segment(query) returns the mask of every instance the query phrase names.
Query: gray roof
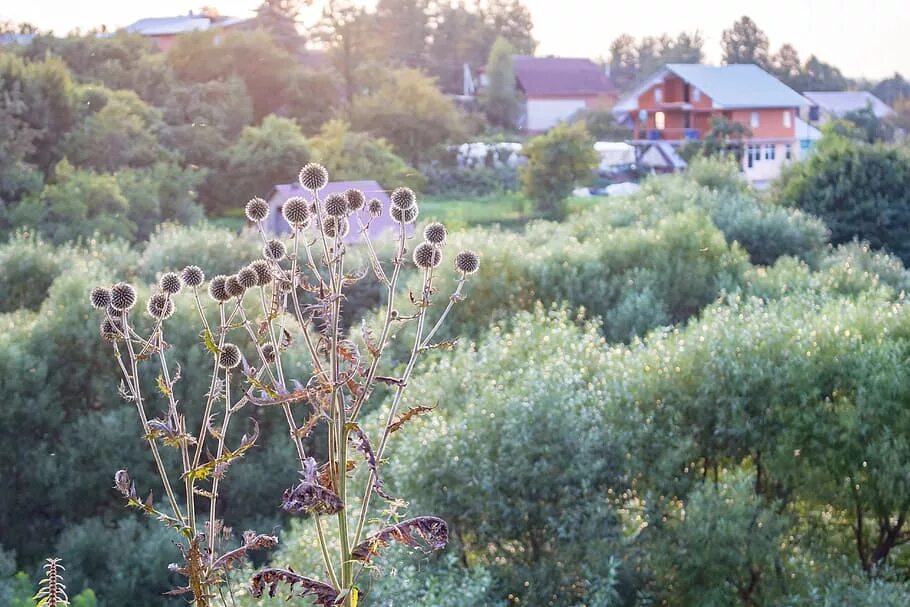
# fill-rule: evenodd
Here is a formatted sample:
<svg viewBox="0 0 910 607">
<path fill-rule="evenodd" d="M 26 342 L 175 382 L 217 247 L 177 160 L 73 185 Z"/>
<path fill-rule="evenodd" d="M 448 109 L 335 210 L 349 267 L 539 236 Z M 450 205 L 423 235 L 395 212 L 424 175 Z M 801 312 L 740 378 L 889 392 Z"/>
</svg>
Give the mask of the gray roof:
<svg viewBox="0 0 910 607">
<path fill-rule="evenodd" d="M 805 92 L 803 95 L 826 112 L 837 116 L 841 116 L 852 111 L 861 110 L 871 105 L 873 112 L 877 117 L 881 118 L 894 114 L 893 110 L 885 103 L 868 91 L 820 91 L 816 92 Z"/>
<path fill-rule="evenodd" d="M 670 73 L 675 74 L 710 97 L 717 109 L 758 108 L 782 108 L 809 105 L 808 100 L 773 76 L 754 64 L 737 64 L 721 66 L 712 66 L 700 64 L 667 64 L 635 90 L 617 104 L 616 109 L 631 110 L 637 108 L 637 97 Z"/>
<path fill-rule="evenodd" d="M 376 198 L 382 203 L 384 211 L 380 217 L 371 220 L 365 207 L 351 216 L 351 228 L 344 240 L 346 244 L 361 243 L 360 228 L 355 217 L 359 216 L 364 225 L 369 224 L 369 233 L 371 240 L 375 243 L 394 240 L 397 236 L 398 225 L 389 215 L 390 199 L 388 194 L 376 181 L 367 180 L 363 181 L 345 181 L 329 182 L 324 189 L 320 191 L 320 200 L 331 194 L 341 193 L 350 188 L 358 189 L 364 192 L 367 199 Z M 302 197 L 309 201 L 313 200 L 312 194 L 297 183 L 279 184 L 274 186 L 268 200 L 271 210 L 269 217 L 265 220 L 265 227 L 270 233 L 277 234 L 288 232 L 289 228 L 280 213 L 280 208 L 287 199 L 293 197 Z M 405 227 L 408 234 L 412 234 L 414 230 L 414 223 Z"/>
<path fill-rule="evenodd" d="M 168 35 L 207 30 L 213 25 L 209 18 L 202 16 L 178 16 L 174 17 L 146 18 L 138 20 L 124 29 L 129 32 L 147 36 Z"/>
</svg>

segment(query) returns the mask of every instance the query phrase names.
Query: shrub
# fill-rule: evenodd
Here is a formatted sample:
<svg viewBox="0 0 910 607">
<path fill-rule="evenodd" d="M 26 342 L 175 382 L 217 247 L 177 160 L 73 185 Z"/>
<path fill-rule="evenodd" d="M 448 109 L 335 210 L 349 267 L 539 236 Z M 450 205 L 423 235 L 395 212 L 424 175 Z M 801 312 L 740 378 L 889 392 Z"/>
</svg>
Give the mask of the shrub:
<svg viewBox="0 0 910 607">
<path fill-rule="evenodd" d="M 197 265 L 210 277 L 220 274 L 231 274 L 246 261 L 260 254 L 261 242 L 252 231 L 245 231 L 238 237 L 228 230 L 207 224 L 192 227 L 162 226 L 151 237 L 143 252 L 139 262 L 139 277 L 146 282 L 156 281 L 158 271 L 178 270 L 188 265 Z M 230 238 L 231 246 L 224 245 Z"/>
<path fill-rule="evenodd" d="M 519 176 L 518 169 L 514 167 L 502 166 L 493 168 L 481 167 L 468 169 L 434 165 L 426 169 L 427 184 L 424 191 L 429 195 L 442 196 L 449 198 L 476 198 L 499 195 L 509 192 L 516 192 L 519 188 Z"/>
<path fill-rule="evenodd" d="M 561 124 L 555 127 L 546 134 L 532 139 L 525 148 L 524 152 L 528 159 L 528 164 L 521 169 L 523 191 L 530 198 L 536 202 L 539 210 L 546 216 L 561 218 L 566 212 L 566 200 L 578 182 L 590 178 L 598 163 L 598 157 L 593 148 L 593 141 L 581 122 L 570 125 Z"/>
<path fill-rule="evenodd" d="M 37 309 L 45 298 L 52 282 L 61 271 L 62 260 L 57 256 L 53 246 L 46 243 L 37 235 L 23 231 L 17 231 L 8 242 L 0 246 L 0 267 L 4 268 L 0 276 L 0 312 L 5 313 L 21 308 Z"/>
</svg>

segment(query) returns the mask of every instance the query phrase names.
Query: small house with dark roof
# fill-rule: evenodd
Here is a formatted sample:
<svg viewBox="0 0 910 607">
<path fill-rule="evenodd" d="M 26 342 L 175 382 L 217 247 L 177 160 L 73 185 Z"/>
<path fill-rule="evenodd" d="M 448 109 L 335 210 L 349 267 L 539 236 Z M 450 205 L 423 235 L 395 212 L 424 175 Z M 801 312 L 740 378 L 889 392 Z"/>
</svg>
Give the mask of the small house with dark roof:
<svg viewBox="0 0 910 607">
<path fill-rule="evenodd" d="M 369 236 L 374 243 L 391 242 L 397 238 L 399 226 L 389 215 L 390 199 L 388 194 L 376 181 L 366 180 L 362 181 L 342 181 L 330 182 L 319 192 L 321 201 L 330 194 L 341 193 L 350 188 L 362 190 L 368 200 L 376 197 L 383 205 L 383 214 L 377 218 L 371 218 L 365 207 L 349 216 L 351 228 L 343 240 L 347 244 L 354 244 L 363 242 L 360 235 L 361 225 L 369 226 Z M 285 201 L 292 197 L 301 197 L 312 203 L 313 194 L 296 183 L 274 185 L 268 199 L 271 212 L 265 222 L 265 229 L 271 234 L 283 234 L 291 231 L 281 214 L 281 209 Z M 410 236 L 414 230 L 414 224 L 408 224 L 405 229 Z"/>
<path fill-rule="evenodd" d="M 518 87 L 525 97 L 526 109 L 522 126 L 532 132 L 544 131 L 563 121 L 569 120 L 573 115 L 582 110 L 609 109 L 616 100 L 617 90 L 602 67 L 585 58 L 513 56 L 513 65 Z"/>
<path fill-rule="evenodd" d="M 877 118 L 881 119 L 893 115 L 894 111 L 885 103 L 870 92 L 866 91 L 809 91 L 802 94 L 819 108 L 819 123 L 823 124 L 831 119 L 843 117 L 849 113 L 869 108 Z"/>
</svg>

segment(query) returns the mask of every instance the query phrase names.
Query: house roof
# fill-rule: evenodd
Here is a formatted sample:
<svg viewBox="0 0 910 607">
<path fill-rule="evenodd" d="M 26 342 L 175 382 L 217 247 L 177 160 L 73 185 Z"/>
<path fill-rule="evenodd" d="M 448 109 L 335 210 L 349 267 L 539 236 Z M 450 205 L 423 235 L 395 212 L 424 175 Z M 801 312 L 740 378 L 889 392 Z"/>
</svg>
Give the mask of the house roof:
<svg viewBox="0 0 910 607">
<path fill-rule="evenodd" d="M 583 58 L 517 56 L 513 56 L 513 66 L 517 80 L 527 96 L 589 96 L 615 92 L 615 87 L 606 75 L 603 69 L 589 59 Z"/>
<path fill-rule="evenodd" d="M 867 91 L 815 91 L 813 92 L 803 92 L 804 96 L 828 113 L 841 116 L 852 111 L 861 110 L 871 105 L 874 114 L 881 119 L 894 113 L 890 107 L 871 93 Z"/>
<path fill-rule="evenodd" d="M 715 107 L 720 109 L 797 107 L 810 104 L 808 100 L 773 76 L 754 64 L 737 64 L 721 66 L 712 66 L 700 64 L 667 64 L 634 91 L 625 97 L 614 108 L 627 111 L 637 109 L 637 98 L 649 88 L 665 78 L 667 74 L 674 74 L 706 94 L 712 99 Z"/>
<path fill-rule="evenodd" d="M 126 31 L 147 36 L 168 35 L 207 30 L 213 25 L 209 18 L 201 16 L 186 16 L 151 18 L 141 19 L 126 27 Z"/>
</svg>

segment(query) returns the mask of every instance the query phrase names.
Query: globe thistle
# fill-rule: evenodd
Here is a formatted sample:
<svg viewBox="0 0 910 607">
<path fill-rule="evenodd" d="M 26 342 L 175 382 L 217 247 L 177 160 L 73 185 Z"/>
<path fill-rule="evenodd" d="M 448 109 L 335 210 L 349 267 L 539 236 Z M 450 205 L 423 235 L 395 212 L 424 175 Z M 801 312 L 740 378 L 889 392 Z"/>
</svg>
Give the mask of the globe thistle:
<svg viewBox="0 0 910 607">
<path fill-rule="evenodd" d="M 357 211 L 363 207 L 366 201 L 364 193 L 360 190 L 355 188 L 348 188 L 343 195 L 347 202 L 348 209 L 351 213 Z"/>
<path fill-rule="evenodd" d="M 237 275 L 232 275 L 227 278 L 225 284 L 225 291 L 229 297 L 241 297 L 244 293 L 246 289 L 239 281 Z"/>
<path fill-rule="evenodd" d="M 240 364 L 241 358 L 241 354 L 239 349 L 236 345 L 228 343 L 222 347 L 218 357 L 218 363 L 222 368 L 229 369 L 236 367 Z"/>
<path fill-rule="evenodd" d="M 183 284 L 179 275 L 173 272 L 169 272 L 162 275 L 159 281 L 159 288 L 166 293 L 171 294 L 177 294 L 182 288 Z"/>
<path fill-rule="evenodd" d="M 383 209 L 381 201 L 376 198 L 374 198 L 369 201 L 368 206 L 368 211 L 372 217 L 378 217 L 382 215 Z"/>
<path fill-rule="evenodd" d="M 437 246 L 429 242 L 423 242 L 414 249 L 413 255 L 413 259 L 418 268 L 425 269 L 435 268 L 441 263 L 441 253 Z"/>
<path fill-rule="evenodd" d="M 310 215 L 313 216 L 317 216 L 319 212 L 315 201 L 312 202 L 307 206 Z"/>
<path fill-rule="evenodd" d="M 348 234 L 350 227 L 348 220 L 344 217 L 330 217 L 325 218 L 322 223 L 323 233 L 327 236 L 333 238 L 336 236 L 342 238 Z"/>
<path fill-rule="evenodd" d="M 348 203 L 345 197 L 340 194 L 331 194 L 324 201 L 323 206 L 326 214 L 333 217 L 344 217 L 348 212 Z"/>
<path fill-rule="evenodd" d="M 408 209 L 415 205 L 416 201 L 416 194 L 409 188 L 401 187 L 395 189 L 390 196 L 392 205 L 401 209 Z"/>
<path fill-rule="evenodd" d="M 258 285 L 259 277 L 256 271 L 248 266 L 239 271 L 236 275 L 239 284 L 245 289 L 250 289 Z"/>
<path fill-rule="evenodd" d="M 438 222 L 429 223 L 425 228 L 424 233 L 425 240 L 436 245 L 442 244 L 445 240 L 447 236 L 447 231 L 444 225 Z"/>
<path fill-rule="evenodd" d="M 398 222 L 408 224 L 413 223 L 416 219 L 418 215 L 418 209 L 416 206 L 406 209 L 402 209 L 396 206 L 392 206 L 390 209 L 390 214 L 395 221 Z"/>
<path fill-rule="evenodd" d="M 271 239 L 265 243 L 263 251 L 264 258 L 274 261 L 279 261 L 285 257 L 286 253 L 286 247 L 282 241 L 275 239 Z"/>
<path fill-rule="evenodd" d="M 257 260 L 252 262 L 249 267 L 256 273 L 257 279 L 257 286 L 263 286 L 270 283 L 272 279 L 272 275 L 267 261 L 263 260 Z"/>
<path fill-rule="evenodd" d="M 282 207 L 282 213 L 286 221 L 295 229 L 303 229 L 308 223 L 310 213 L 308 209 L 309 204 L 304 198 L 298 197 L 294 197 L 287 199 Z"/>
<path fill-rule="evenodd" d="M 126 283 L 121 282 L 114 285 L 111 289 L 111 305 L 115 310 L 122 311 L 128 310 L 135 305 L 137 296 L 135 288 Z"/>
<path fill-rule="evenodd" d="M 479 258 L 477 254 L 472 251 L 465 250 L 457 254 L 454 260 L 454 263 L 456 270 L 466 275 L 475 273 L 479 267 Z"/>
<path fill-rule="evenodd" d="M 98 309 L 106 308 L 111 302 L 111 293 L 109 289 L 101 287 L 95 287 L 91 290 L 90 297 L 90 302 L 93 308 Z"/>
<path fill-rule="evenodd" d="M 149 299 L 147 305 L 147 311 L 151 317 L 160 320 L 168 319 L 174 312 L 174 303 L 169 297 L 167 293 L 154 293 Z"/>
<path fill-rule="evenodd" d="M 112 342 L 118 339 L 122 339 L 123 333 L 122 325 L 120 321 L 116 321 L 110 318 L 106 318 L 100 323 L 99 331 L 102 338 L 108 341 Z"/>
<path fill-rule="evenodd" d="M 267 218 L 270 210 L 269 205 L 266 201 L 258 197 L 253 197 L 245 206 L 245 214 L 250 221 L 255 223 L 263 220 Z"/>
<path fill-rule="evenodd" d="M 302 187 L 312 192 L 317 191 L 325 187 L 328 182 L 328 173 L 324 166 L 314 163 L 309 163 L 301 169 L 299 176 L 299 182 Z"/>
<path fill-rule="evenodd" d="M 209 286 L 209 293 L 212 298 L 213 299 L 218 302 L 225 302 L 229 300 L 230 296 L 227 292 L 226 285 L 227 277 L 224 275 L 218 275 L 211 280 Z"/>
<path fill-rule="evenodd" d="M 204 272 L 198 266 L 190 265 L 185 267 L 181 273 L 181 277 L 184 283 L 188 286 L 194 288 L 201 286 L 203 284 L 205 277 Z"/>
<path fill-rule="evenodd" d="M 271 363 L 275 362 L 276 358 L 276 351 L 273 345 L 270 343 L 262 346 L 262 354 L 264 358 L 267 363 Z"/>
</svg>

